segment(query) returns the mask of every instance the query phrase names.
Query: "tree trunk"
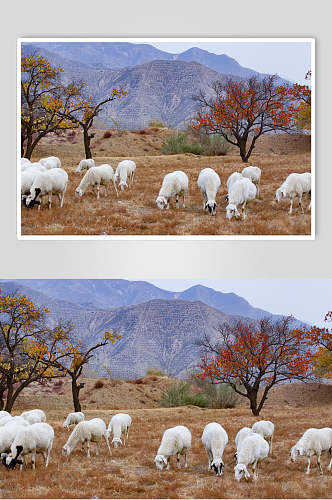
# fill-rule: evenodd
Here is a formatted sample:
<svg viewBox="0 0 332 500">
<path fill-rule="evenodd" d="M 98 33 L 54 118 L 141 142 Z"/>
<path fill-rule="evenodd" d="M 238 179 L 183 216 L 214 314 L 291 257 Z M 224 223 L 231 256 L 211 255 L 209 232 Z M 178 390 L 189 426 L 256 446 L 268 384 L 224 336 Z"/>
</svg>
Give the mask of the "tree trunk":
<svg viewBox="0 0 332 500">
<path fill-rule="evenodd" d="M 239 141 L 238 142 L 238 146 L 240 150 L 240 154 L 241 158 L 244 163 L 247 163 L 250 155 L 248 156 L 246 152 L 246 146 L 247 140 L 241 140 Z"/>
<path fill-rule="evenodd" d="M 5 408 L 4 409 L 10 413 L 12 409 L 16 398 L 14 398 L 13 394 L 14 390 L 13 385 L 10 383 L 9 382 L 7 388 L 8 390 L 6 400 Z"/>
<path fill-rule="evenodd" d="M 77 379 L 73 377 L 72 380 L 72 392 L 74 408 L 75 412 L 77 412 L 81 411 L 81 406 L 79 398 L 79 394 L 80 390 L 84 387 L 84 383 L 77 384 Z"/>
<path fill-rule="evenodd" d="M 258 416 L 260 411 L 257 406 L 257 397 L 258 391 L 254 391 L 248 395 L 249 397 L 250 403 L 250 407 L 252 412 L 254 416 Z"/>
<path fill-rule="evenodd" d="M 90 147 L 91 136 L 89 134 L 88 129 L 84 128 L 83 129 L 84 140 L 84 144 L 86 159 L 91 159 L 92 157 L 92 153 Z"/>
</svg>

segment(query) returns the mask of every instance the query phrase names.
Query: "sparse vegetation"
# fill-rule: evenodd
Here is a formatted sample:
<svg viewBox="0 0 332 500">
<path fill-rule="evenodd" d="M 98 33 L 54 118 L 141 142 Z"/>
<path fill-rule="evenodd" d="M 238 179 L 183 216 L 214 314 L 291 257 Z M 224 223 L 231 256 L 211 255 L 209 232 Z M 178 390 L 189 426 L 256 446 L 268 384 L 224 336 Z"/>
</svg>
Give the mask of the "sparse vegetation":
<svg viewBox="0 0 332 500">
<path fill-rule="evenodd" d="M 164 128 L 166 127 L 164 123 L 160 121 L 156 120 L 155 121 L 151 121 L 149 124 L 149 127 Z"/>
<path fill-rule="evenodd" d="M 206 399 L 203 394 L 196 394 L 192 393 L 190 385 L 184 381 L 177 381 L 168 388 L 164 393 L 160 401 L 160 405 L 164 407 L 171 407 L 178 406 L 193 405 L 202 407 L 206 407 L 207 403 Z"/>
<path fill-rule="evenodd" d="M 165 376 L 166 374 L 161 370 L 157 368 L 151 368 L 146 371 L 146 376 Z"/>
<path fill-rule="evenodd" d="M 97 382 L 96 380 L 94 387 L 95 389 L 99 389 L 104 387 L 104 382 L 102 380 L 98 380 Z"/>
<path fill-rule="evenodd" d="M 178 154 L 185 153 L 201 154 L 202 148 L 201 144 L 197 143 L 188 143 L 188 136 L 184 133 L 179 133 L 170 137 L 169 137 L 167 141 L 162 144 L 161 151 L 162 153 L 168 155 Z"/>
</svg>

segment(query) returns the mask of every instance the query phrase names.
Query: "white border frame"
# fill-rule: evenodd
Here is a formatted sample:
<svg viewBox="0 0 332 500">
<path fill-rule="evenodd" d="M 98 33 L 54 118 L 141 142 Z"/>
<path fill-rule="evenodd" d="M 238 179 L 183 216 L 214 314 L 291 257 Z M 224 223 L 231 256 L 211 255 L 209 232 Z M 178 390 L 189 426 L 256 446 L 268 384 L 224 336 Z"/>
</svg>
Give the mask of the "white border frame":
<svg viewBox="0 0 332 500">
<path fill-rule="evenodd" d="M 181 241 L 190 240 L 204 240 L 208 241 L 227 240 L 285 240 L 289 241 L 296 240 L 315 240 L 316 220 L 316 167 L 315 163 L 316 153 L 316 132 L 315 128 L 316 110 L 316 96 L 315 91 L 316 85 L 315 44 L 316 40 L 312 37 L 308 38 L 295 37 L 291 38 L 279 38 L 253 37 L 235 38 L 231 37 L 223 38 L 191 38 L 185 37 L 181 38 L 169 37 L 157 38 L 153 37 L 145 38 L 138 37 L 132 38 L 65 38 L 17 38 L 17 184 L 17 240 L 88 240 L 92 241 L 121 240 L 164 240 L 168 241 L 173 240 Z M 20 90 L 21 74 L 20 64 L 22 43 L 32 43 L 36 41 L 41 42 L 119 42 L 140 43 L 163 42 L 208 42 L 217 43 L 235 42 L 290 43 L 311 43 L 311 67 L 312 75 L 311 80 L 312 102 L 311 145 L 311 169 L 312 177 L 311 206 L 311 235 L 208 235 L 204 236 L 196 235 L 180 235 L 176 236 L 166 235 L 109 235 L 105 236 L 99 235 L 64 235 L 60 236 L 46 235 L 21 235 L 21 211 L 20 178 L 21 167 L 20 162 L 21 153 L 20 142 L 21 135 L 20 131 L 21 123 L 19 110 L 21 109 L 21 94 Z"/>
</svg>

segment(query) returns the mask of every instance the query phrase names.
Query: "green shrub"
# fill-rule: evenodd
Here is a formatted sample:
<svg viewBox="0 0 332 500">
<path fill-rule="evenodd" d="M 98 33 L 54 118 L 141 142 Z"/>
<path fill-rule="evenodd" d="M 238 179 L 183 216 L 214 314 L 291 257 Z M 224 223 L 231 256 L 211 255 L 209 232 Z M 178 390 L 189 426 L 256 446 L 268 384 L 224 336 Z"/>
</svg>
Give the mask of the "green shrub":
<svg viewBox="0 0 332 500">
<path fill-rule="evenodd" d="M 146 376 L 164 376 L 166 375 L 162 370 L 155 368 L 151 368 L 146 371 Z"/>
<path fill-rule="evenodd" d="M 217 384 L 219 385 L 209 384 L 206 390 L 206 397 L 208 401 L 208 406 L 211 408 L 221 408 L 225 409 L 230 408 L 236 408 L 238 401 L 238 395 L 230 385 L 226 384 Z"/>
<path fill-rule="evenodd" d="M 192 394 L 190 385 L 186 382 L 180 381 L 171 385 L 164 393 L 160 401 L 160 405 L 164 407 L 171 407 L 189 405 L 194 405 L 204 407 L 206 406 L 206 402 L 205 397 L 201 394 Z"/>
<path fill-rule="evenodd" d="M 202 151 L 201 154 L 207 156 L 222 156 L 226 155 L 230 147 L 230 145 L 223 136 L 219 135 L 211 135 L 203 134 L 201 138 L 201 147 Z"/>
<path fill-rule="evenodd" d="M 197 155 L 201 154 L 201 145 L 198 143 L 188 143 L 187 139 L 187 135 L 183 133 L 179 133 L 179 134 L 169 137 L 167 141 L 162 144 L 161 151 L 164 154 L 169 155 L 173 154 L 190 153 L 197 154 Z"/>
<path fill-rule="evenodd" d="M 156 120 L 155 121 L 151 121 L 149 124 L 149 128 L 150 127 L 165 128 L 166 127 L 164 123 L 160 121 Z"/>
</svg>

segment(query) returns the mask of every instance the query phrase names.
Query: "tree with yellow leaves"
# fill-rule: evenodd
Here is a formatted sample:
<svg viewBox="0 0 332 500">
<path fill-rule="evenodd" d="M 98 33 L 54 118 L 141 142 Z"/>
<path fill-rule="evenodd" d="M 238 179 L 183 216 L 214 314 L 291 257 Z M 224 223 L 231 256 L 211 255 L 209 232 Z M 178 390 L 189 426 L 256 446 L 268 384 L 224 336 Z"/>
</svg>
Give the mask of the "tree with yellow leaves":
<svg viewBox="0 0 332 500">
<path fill-rule="evenodd" d="M 30 159 L 33 151 L 40 140 L 48 134 L 58 130 L 71 129 L 79 126 L 68 119 L 70 114 L 85 109 L 86 103 L 82 96 L 83 83 L 70 82 L 69 84 L 65 84 L 60 78 L 64 70 L 60 67 L 53 67 L 47 59 L 37 55 L 33 54 L 21 58 L 21 156 Z"/>
<path fill-rule="evenodd" d="M 10 412 L 17 398 L 22 391 L 33 382 L 40 382 L 47 379 L 65 376 L 65 371 L 59 365 L 55 366 L 55 362 L 65 359 L 73 351 L 69 336 L 73 326 L 57 324 L 53 329 L 47 325 L 46 318 L 49 311 L 44 308 L 39 308 L 28 298 L 16 292 L 12 293 L 4 293 L 0 289 L 0 387 L 1 407 Z"/>
</svg>

